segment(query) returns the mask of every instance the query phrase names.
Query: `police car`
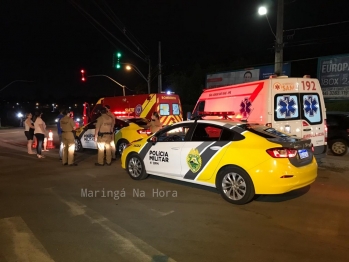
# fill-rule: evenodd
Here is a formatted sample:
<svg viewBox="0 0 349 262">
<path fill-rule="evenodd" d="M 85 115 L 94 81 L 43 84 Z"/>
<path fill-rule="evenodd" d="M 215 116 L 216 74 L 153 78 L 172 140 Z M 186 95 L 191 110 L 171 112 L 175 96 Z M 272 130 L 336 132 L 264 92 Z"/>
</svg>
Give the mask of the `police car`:
<svg viewBox="0 0 349 262">
<path fill-rule="evenodd" d="M 279 194 L 288 192 L 311 184 L 317 176 L 317 163 L 313 155 L 313 146 L 310 140 L 293 137 L 263 125 L 254 125 L 243 122 L 234 122 L 222 119 L 223 120 L 200 120 L 186 121 L 174 124 L 159 131 L 149 138 L 144 138 L 133 142 L 124 149 L 121 159 L 122 168 L 126 169 L 131 178 L 137 180 L 145 179 L 149 174 L 193 183 L 217 188 L 224 199 L 233 204 L 245 204 L 251 201 L 256 194 Z"/>
<path fill-rule="evenodd" d="M 151 131 L 146 127 L 148 122 L 147 119 L 141 118 L 115 118 L 114 135 L 114 139 L 117 151 L 121 155 L 122 150 L 126 147 L 126 145 L 135 140 L 145 137 L 149 137 Z M 75 135 L 75 151 L 81 151 L 84 149 L 97 149 L 97 144 L 94 139 L 95 135 L 95 127 L 97 120 L 94 120 L 86 125 L 77 129 Z"/>
</svg>

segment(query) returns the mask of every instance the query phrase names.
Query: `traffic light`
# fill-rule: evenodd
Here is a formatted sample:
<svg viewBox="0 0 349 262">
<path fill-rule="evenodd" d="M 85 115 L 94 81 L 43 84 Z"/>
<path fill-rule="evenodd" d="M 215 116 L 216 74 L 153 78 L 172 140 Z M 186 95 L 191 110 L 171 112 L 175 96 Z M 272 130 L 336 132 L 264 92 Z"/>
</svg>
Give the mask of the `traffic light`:
<svg viewBox="0 0 349 262">
<path fill-rule="evenodd" d="M 81 72 L 81 76 L 82 74 L 81 79 L 84 83 L 86 81 L 85 74 L 85 70 L 82 69 Z"/>
<path fill-rule="evenodd" d="M 120 69 L 121 68 L 120 59 L 122 55 L 121 52 L 117 52 L 116 55 L 116 61 L 117 61 L 115 65 L 116 69 Z"/>
</svg>

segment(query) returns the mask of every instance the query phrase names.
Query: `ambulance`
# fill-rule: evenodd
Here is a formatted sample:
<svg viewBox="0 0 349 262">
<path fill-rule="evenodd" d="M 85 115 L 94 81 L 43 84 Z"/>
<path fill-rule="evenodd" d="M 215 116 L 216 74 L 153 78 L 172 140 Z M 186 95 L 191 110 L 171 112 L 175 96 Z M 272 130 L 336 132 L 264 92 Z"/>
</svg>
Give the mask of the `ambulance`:
<svg viewBox="0 0 349 262">
<path fill-rule="evenodd" d="M 307 139 L 311 139 L 314 149 L 314 155 L 318 160 L 325 157 L 327 148 L 327 139 L 326 110 L 321 87 L 318 80 L 307 75 L 302 78 L 290 78 L 286 76 L 278 76 L 272 75 L 269 79 L 246 83 L 209 89 L 204 90 L 197 103 L 190 118 L 194 119 L 204 112 L 209 112 L 210 116 L 204 117 L 203 119 L 218 119 L 223 117 L 218 112 L 232 112 L 224 117 L 236 121 L 247 121 L 253 123 L 263 124 L 274 128 L 282 132 L 290 135 Z"/>
<path fill-rule="evenodd" d="M 109 104 L 111 112 L 116 116 L 120 118 L 125 117 L 129 118 L 131 117 L 151 119 L 152 113 L 156 111 L 159 113 L 161 122 L 163 126 L 167 126 L 177 122 L 182 122 L 182 108 L 179 96 L 171 92 L 165 93 L 143 94 L 137 95 L 123 96 L 107 97 L 99 99 L 91 112 L 89 112 L 89 105 L 85 102 L 83 117 L 84 125 L 98 118 L 100 109 Z"/>
</svg>

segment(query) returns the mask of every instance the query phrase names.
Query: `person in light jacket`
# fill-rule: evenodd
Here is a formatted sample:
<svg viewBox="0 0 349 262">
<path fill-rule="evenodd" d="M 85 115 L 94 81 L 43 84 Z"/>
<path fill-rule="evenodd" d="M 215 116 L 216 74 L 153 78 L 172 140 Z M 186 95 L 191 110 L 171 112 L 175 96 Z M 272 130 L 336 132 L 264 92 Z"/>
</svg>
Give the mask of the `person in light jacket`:
<svg viewBox="0 0 349 262">
<path fill-rule="evenodd" d="M 41 117 L 43 113 L 41 112 L 35 112 L 35 117 L 34 128 L 35 126 L 34 134 L 37 140 L 37 144 L 36 148 L 37 152 L 37 157 L 40 158 L 45 158 L 42 154 L 42 150 L 43 144 L 45 137 L 46 129 L 46 125 L 44 121 L 43 121 Z"/>
</svg>

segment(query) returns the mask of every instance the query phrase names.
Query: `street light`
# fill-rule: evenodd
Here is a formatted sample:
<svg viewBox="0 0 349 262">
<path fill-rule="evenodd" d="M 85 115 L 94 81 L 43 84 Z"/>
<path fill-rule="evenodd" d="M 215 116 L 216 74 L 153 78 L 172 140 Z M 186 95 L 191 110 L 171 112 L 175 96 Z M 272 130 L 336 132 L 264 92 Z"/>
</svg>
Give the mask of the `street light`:
<svg viewBox="0 0 349 262">
<path fill-rule="evenodd" d="M 264 7 L 260 7 L 257 12 L 261 15 L 265 15 L 266 18 L 268 22 L 270 28 L 275 38 L 275 66 L 274 70 L 276 75 L 282 75 L 283 55 L 283 18 L 284 0 L 278 0 L 277 17 L 277 22 L 276 35 L 273 31 L 268 18 L 267 15 L 267 9 Z"/>
<path fill-rule="evenodd" d="M 134 69 L 134 71 L 140 75 L 147 83 L 148 87 L 148 94 L 150 94 L 150 74 L 149 74 L 147 79 L 136 66 L 132 64 L 128 63 L 123 63 L 121 64 L 125 64 L 127 65 L 125 67 L 125 69 L 129 71 L 133 69 Z"/>
</svg>

